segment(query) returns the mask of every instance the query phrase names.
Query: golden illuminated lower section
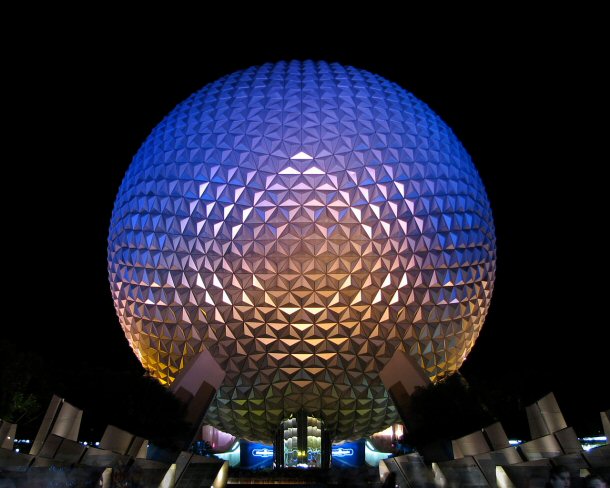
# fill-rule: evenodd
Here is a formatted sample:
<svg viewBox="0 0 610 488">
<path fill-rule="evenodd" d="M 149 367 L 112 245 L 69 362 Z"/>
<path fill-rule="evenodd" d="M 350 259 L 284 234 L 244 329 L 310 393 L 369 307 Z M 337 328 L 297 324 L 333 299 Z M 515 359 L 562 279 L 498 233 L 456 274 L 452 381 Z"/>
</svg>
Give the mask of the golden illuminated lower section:
<svg viewBox="0 0 610 488">
<path fill-rule="evenodd" d="M 254 440 L 269 440 L 274 428 L 286 417 L 302 408 L 312 415 L 325 419 L 336 438 L 355 438 L 381 430 L 399 419 L 378 374 L 397 348 L 403 350 L 415 358 L 432 379 L 441 374 L 457 370 L 474 344 L 487 310 L 479 305 L 487 301 L 475 300 L 454 305 L 440 301 L 443 288 L 420 290 L 396 287 L 386 293 L 382 286 L 361 290 L 352 285 L 342 286 L 346 279 L 331 276 L 316 276 L 317 290 L 304 294 L 288 293 L 247 291 L 253 305 L 237 302 L 233 307 L 209 312 L 193 323 L 159 324 L 135 320 L 126 332 L 143 365 L 163 384 L 169 385 L 186 361 L 205 348 L 209 350 L 227 374 L 207 415 L 207 422 L 221 429 Z M 397 274 L 372 271 L 368 283 L 399 283 L 404 279 Z M 317 306 L 290 307 L 270 304 L 304 297 L 318 301 Z M 485 289 L 483 284 L 469 284 L 471 291 L 464 293 L 475 296 Z M 330 283 L 340 291 L 327 292 Z M 217 321 L 204 321 L 208 317 L 216 317 Z M 374 301 L 381 292 L 382 301 Z"/>
<path fill-rule="evenodd" d="M 376 238 L 345 214 L 343 222 L 316 223 L 305 232 L 298 224 L 285 221 L 281 233 L 248 241 L 247 252 L 231 254 L 214 271 L 156 271 L 157 279 L 148 288 L 136 281 L 121 283 L 116 292 L 117 306 L 126 335 L 145 368 L 163 383 L 169 386 L 186 362 L 199 352 L 207 349 L 227 375 L 207 413 L 207 422 L 222 430 L 248 439 L 269 441 L 280 421 L 301 409 L 323 420 L 335 439 L 357 438 L 379 431 L 397 420 L 397 414 L 378 375 L 397 349 L 412 356 L 433 381 L 438 375 L 457 370 L 474 344 L 484 320 L 492 291 L 493 261 L 460 262 L 456 257 L 468 251 L 472 256 L 489 256 L 478 250 L 431 252 L 409 252 L 409 239 Z M 246 221 L 239 230 L 249 236 L 255 235 L 260 224 Z"/>
</svg>

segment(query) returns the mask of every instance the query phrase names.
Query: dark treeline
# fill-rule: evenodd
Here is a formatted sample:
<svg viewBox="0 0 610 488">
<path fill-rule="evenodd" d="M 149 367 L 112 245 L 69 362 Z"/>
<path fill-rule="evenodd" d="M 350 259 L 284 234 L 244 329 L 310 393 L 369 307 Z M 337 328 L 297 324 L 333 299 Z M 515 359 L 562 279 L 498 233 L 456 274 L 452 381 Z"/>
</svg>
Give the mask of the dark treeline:
<svg viewBox="0 0 610 488">
<path fill-rule="evenodd" d="M 88 441 L 100 440 L 106 425 L 111 424 L 145 438 L 162 447 L 177 447 L 180 438 L 187 432 L 187 425 L 184 421 L 182 404 L 155 380 L 145 375 L 144 370 L 137 365 L 128 370 L 113 370 L 111 359 L 98 361 L 94 364 L 85 358 L 80 362 L 69 364 L 50 360 L 34 352 L 23 352 L 4 339 L 0 344 L 0 418 L 18 423 L 17 437 L 33 439 L 36 433 L 52 395 L 57 394 L 84 411 L 79 438 Z"/>
</svg>

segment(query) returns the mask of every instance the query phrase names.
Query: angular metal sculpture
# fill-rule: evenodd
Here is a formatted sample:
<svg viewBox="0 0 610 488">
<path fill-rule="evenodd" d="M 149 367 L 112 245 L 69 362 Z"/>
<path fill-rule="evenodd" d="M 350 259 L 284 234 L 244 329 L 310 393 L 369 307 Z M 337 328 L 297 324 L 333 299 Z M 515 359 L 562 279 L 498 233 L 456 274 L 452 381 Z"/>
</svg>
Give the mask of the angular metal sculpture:
<svg viewBox="0 0 610 488">
<path fill-rule="evenodd" d="M 492 218 L 484 187 L 467 153 L 449 128 L 426 105 L 395 84 L 371 73 L 337 64 L 292 61 L 249 68 L 211 83 L 176 107 L 153 131 L 133 160 L 116 198 L 108 244 L 109 277 L 116 309 L 129 342 L 145 368 L 163 383 L 170 385 L 182 367 L 201 351 L 208 350 L 226 374 L 207 414 L 207 422 L 227 432 L 253 440 L 271 441 L 281 420 L 302 409 L 323 420 L 336 440 L 372 434 L 393 423 L 398 417 L 378 374 L 398 349 L 412 356 L 430 378 L 457 370 L 472 347 L 485 318 L 493 288 L 495 268 L 495 239 Z"/>
<path fill-rule="evenodd" d="M 0 448 L 5 449 L 12 450 L 14 445 L 17 424 L 12 423 L 0 419 Z"/>
<path fill-rule="evenodd" d="M 43 448 L 47 439 L 52 435 L 61 438 L 76 442 L 78 437 L 83 411 L 77 408 L 56 395 L 53 395 L 35 439 L 30 450 L 30 455 L 38 455 Z"/>
</svg>

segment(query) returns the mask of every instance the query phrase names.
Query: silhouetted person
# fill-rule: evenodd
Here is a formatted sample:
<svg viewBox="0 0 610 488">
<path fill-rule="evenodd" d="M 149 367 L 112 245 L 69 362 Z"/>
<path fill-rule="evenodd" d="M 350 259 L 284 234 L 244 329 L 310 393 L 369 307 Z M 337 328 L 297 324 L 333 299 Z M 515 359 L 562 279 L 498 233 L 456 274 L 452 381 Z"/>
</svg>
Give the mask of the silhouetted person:
<svg viewBox="0 0 610 488">
<path fill-rule="evenodd" d="M 591 474 L 584 479 L 584 488 L 608 488 L 608 484 L 602 476 L 594 474 Z"/>
<path fill-rule="evenodd" d="M 562 465 L 558 465 L 551 468 L 549 475 L 549 479 L 546 485 L 547 488 L 569 488 L 571 481 L 570 473 L 568 468 Z"/>
</svg>

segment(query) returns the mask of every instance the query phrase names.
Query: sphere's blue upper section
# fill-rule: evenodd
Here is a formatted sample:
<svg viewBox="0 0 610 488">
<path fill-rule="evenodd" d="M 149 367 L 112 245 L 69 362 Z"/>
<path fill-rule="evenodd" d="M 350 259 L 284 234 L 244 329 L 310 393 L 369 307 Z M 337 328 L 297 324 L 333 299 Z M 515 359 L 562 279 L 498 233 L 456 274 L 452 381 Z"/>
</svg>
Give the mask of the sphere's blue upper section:
<svg viewBox="0 0 610 488">
<path fill-rule="evenodd" d="M 379 430 L 397 418 L 378 373 L 397 350 L 412 355 L 431 378 L 458 368 L 475 341 L 488 309 L 495 274 L 495 242 L 493 222 L 483 185 L 466 151 L 449 128 L 426 105 L 395 84 L 365 71 L 332 63 L 285 62 L 244 69 L 210 84 L 181 103 L 156 127 L 136 155 L 124 179 L 115 204 L 109 235 L 109 272 L 115 304 L 126 335 L 145 367 L 163 382 L 170 383 L 188 359 L 207 348 L 228 374 L 208 414 L 208 421 L 226 431 L 253 439 L 268 439 L 281 420 L 302 408 L 324 419 L 337 438 L 354 437 Z"/>
</svg>

